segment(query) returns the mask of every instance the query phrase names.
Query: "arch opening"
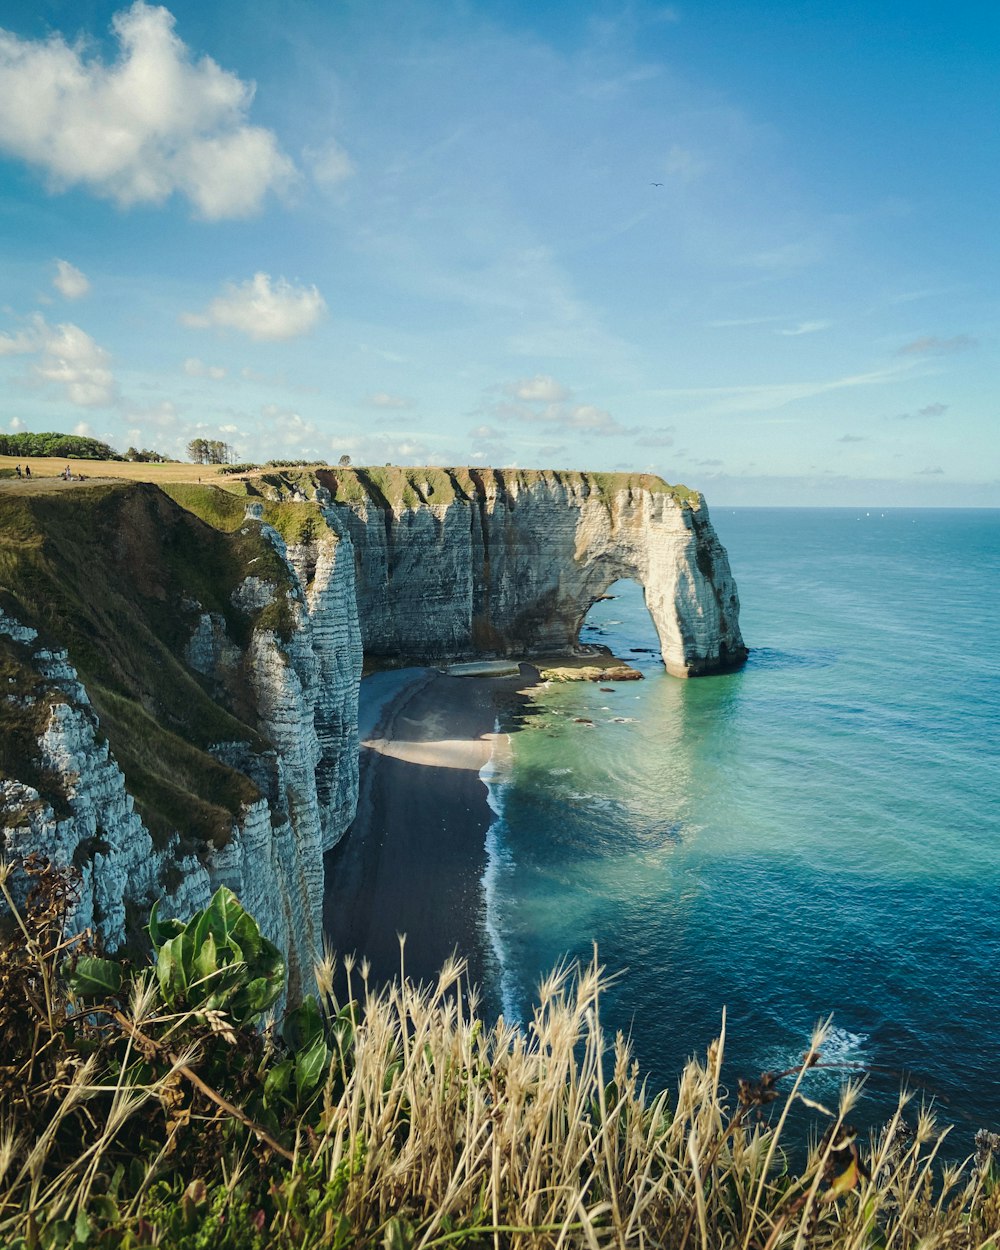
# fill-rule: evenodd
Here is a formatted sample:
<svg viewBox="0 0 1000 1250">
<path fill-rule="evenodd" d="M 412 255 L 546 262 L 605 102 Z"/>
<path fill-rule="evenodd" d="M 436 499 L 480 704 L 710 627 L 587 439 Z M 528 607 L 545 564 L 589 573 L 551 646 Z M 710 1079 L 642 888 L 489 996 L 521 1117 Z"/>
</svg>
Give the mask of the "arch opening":
<svg viewBox="0 0 1000 1250">
<path fill-rule="evenodd" d="M 578 627 L 576 644 L 579 649 L 599 645 L 630 665 L 640 668 L 662 669 L 661 643 L 653 617 L 645 601 L 645 590 L 638 580 L 632 577 L 620 577 L 611 582 L 584 613 Z"/>
</svg>

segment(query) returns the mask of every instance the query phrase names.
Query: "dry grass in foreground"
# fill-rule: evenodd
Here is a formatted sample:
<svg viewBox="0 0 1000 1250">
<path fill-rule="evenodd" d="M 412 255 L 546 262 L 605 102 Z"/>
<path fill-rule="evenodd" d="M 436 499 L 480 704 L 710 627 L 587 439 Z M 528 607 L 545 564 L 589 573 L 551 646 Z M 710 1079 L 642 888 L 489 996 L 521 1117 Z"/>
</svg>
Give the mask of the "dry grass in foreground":
<svg viewBox="0 0 1000 1250">
<path fill-rule="evenodd" d="M 801 1172 L 786 1165 L 804 1143 L 787 1141 L 789 1110 L 804 1097 L 810 1069 L 822 1061 L 822 1028 L 795 1070 L 742 1083 L 733 1102 L 720 1085 L 724 1038 L 684 1070 L 675 1094 L 645 1089 L 622 1036 L 608 1043 L 600 1027 L 601 970 L 595 965 L 549 976 L 529 1026 L 483 1025 L 455 963 L 429 988 L 402 982 L 380 993 L 369 992 L 363 968 L 349 969 L 359 1003 L 334 1002 L 329 959 L 317 969 L 321 994 L 287 1017 L 282 1029 L 254 1027 L 259 1013 L 281 987 L 280 961 L 235 899 L 224 891 L 186 925 L 150 917 L 155 964 L 133 972 L 59 937 L 66 888 L 42 865 L 28 865 L 32 896 L 14 909 L 19 934 L 0 954 L 0 1244 L 6 1247 L 168 1247 L 172 1250 L 307 1250 L 331 1247 L 669 1247 L 678 1250 L 862 1250 L 998 1249 L 1000 1193 L 989 1155 L 962 1168 L 937 1164 L 941 1137 L 930 1114 L 901 1105 L 876 1140 L 857 1141 L 847 1122 L 860 1091 L 848 1083 L 835 1110 L 812 1107 L 824 1127 Z M 3 893 L 14 908 L 17 881 L 3 870 Z"/>
</svg>

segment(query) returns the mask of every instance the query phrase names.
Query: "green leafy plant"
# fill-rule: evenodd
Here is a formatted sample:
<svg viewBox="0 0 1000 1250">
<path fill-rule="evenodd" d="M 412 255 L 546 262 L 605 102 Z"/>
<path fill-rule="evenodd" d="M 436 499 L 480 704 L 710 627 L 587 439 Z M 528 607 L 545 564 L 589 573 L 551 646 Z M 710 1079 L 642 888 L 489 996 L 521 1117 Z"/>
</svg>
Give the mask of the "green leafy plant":
<svg viewBox="0 0 1000 1250">
<path fill-rule="evenodd" d="M 277 1000 L 284 988 L 285 964 L 280 951 L 262 934 L 255 920 L 247 913 L 231 890 L 220 886 L 207 906 L 185 923 L 175 919 L 161 920 L 158 902 L 151 911 L 148 929 L 154 952 L 156 976 L 164 1003 L 173 1008 L 185 1007 L 203 1011 L 225 1011 L 236 1025 L 253 1022 Z"/>
</svg>

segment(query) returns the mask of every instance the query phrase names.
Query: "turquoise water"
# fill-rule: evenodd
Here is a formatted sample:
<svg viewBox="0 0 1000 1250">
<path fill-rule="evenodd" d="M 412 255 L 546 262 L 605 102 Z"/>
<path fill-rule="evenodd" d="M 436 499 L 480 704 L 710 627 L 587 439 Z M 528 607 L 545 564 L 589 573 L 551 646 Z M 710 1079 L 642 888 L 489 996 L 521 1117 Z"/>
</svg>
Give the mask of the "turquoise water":
<svg viewBox="0 0 1000 1250">
<path fill-rule="evenodd" d="M 606 998 L 605 1023 L 631 1032 L 640 1063 L 659 1084 L 672 1084 L 688 1055 L 705 1050 L 727 1008 L 729 1079 L 796 1062 L 817 1019 L 833 1012 L 834 1032 L 827 1055 L 868 1067 L 867 1117 L 878 1121 L 894 1102 L 902 1080 L 933 1097 L 963 1143 L 977 1126 L 1000 1127 L 996 1042 L 1000 984 L 1000 511 L 718 509 L 712 515 L 739 585 L 750 662 L 740 673 L 685 682 L 666 677 L 654 653 L 657 641 L 638 586 L 619 582 L 613 600 L 594 605 L 583 635 L 633 660 L 647 678 L 606 692 L 585 683 L 535 690 L 531 716 L 510 735 L 512 763 L 490 783 L 497 817 L 488 842 L 487 919 L 494 946 L 493 1005 L 525 1018 L 540 974 L 566 956 L 588 958 L 596 940 L 602 963 L 621 976 Z M 841 1077 L 816 1072 L 814 1093 L 832 1093 Z"/>
</svg>

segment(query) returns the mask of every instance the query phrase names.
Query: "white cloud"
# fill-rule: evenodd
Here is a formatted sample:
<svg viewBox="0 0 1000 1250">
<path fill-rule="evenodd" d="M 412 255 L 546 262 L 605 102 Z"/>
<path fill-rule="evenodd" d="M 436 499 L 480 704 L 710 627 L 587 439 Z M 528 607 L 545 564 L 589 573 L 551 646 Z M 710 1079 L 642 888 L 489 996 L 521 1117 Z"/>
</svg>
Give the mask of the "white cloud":
<svg viewBox="0 0 1000 1250">
<path fill-rule="evenodd" d="M 134 422 L 136 428 L 128 430 L 129 440 L 135 444 L 138 440 L 143 428 L 153 426 L 161 432 L 170 433 L 178 427 L 180 417 L 177 407 L 168 399 L 147 407 L 131 406 L 126 414 L 126 420 Z"/>
<path fill-rule="evenodd" d="M 495 419 L 503 421 L 512 420 L 535 425 L 550 425 L 581 434 L 607 436 L 633 433 L 617 421 L 607 410 L 586 404 L 555 403 L 533 408 L 525 404 L 495 404 L 490 407 L 489 412 Z"/>
<path fill-rule="evenodd" d="M 0 357 L 30 354 L 38 350 L 38 335 L 30 330 L 22 330 L 13 335 L 0 333 Z"/>
<path fill-rule="evenodd" d="M 26 429 L 26 423 L 20 418 L 15 416 L 15 417 L 11 419 L 8 425 L 9 430 L 17 432 Z"/>
<path fill-rule="evenodd" d="M 224 367 L 206 364 L 196 357 L 185 359 L 182 367 L 185 374 L 191 377 L 204 378 L 215 380 L 223 380 L 226 376 L 227 372 Z"/>
<path fill-rule="evenodd" d="M 78 422 L 73 428 L 73 434 L 82 437 L 89 437 L 93 435 L 93 430 L 89 423 L 85 422 Z"/>
<path fill-rule="evenodd" d="M 56 33 L 44 40 L 22 39 L 8 31 L 0 31 L 0 149 L 44 171 L 55 191 L 80 184 L 125 208 L 138 203 L 160 204 L 174 192 L 186 196 L 201 217 L 211 220 L 247 216 L 258 209 L 266 193 L 287 183 L 295 172 L 291 161 L 280 150 L 273 132 L 246 122 L 255 89 L 205 55 L 196 60 L 174 31 L 174 18 L 167 9 L 137 2 L 113 18 L 112 29 L 119 46 L 117 58 L 108 64 Z"/>
<path fill-rule="evenodd" d="M 50 326 L 41 314 L 36 313 L 30 318 L 28 326 L 14 335 L 0 334 L 0 356 L 15 355 L 37 355 L 38 359 L 32 368 L 32 375 L 40 381 L 64 388 L 66 398 L 73 404 L 89 407 L 111 404 L 117 397 L 117 387 L 110 367 L 111 357 L 90 335 L 71 322 Z"/>
<path fill-rule="evenodd" d="M 469 437 L 478 440 L 495 440 L 502 437 L 501 432 L 494 427 L 487 424 L 482 424 L 469 431 Z"/>
<path fill-rule="evenodd" d="M 363 402 L 366 406 L 386 410 L 394 410 L 407 409 L 413 407 L 413 400 L 383 391 L 377 391 L 367 396 Z"/>
<path fill-rule="evenodd" d="M 515 398 L 529 402 L 539 401 L 553 403 L 564 401 L 570 397 L 571 392 L 554 380 L 551 376 L 538 374 L 531 378 L 519 380 L 505 385 L 504 391 Z"/>
<path fill-rule="evenodd" d="M 86 276 L 77 268 L 67 261 L 62 259 L 57 259 L 55 263 L 56 267 L 56 273 L 53 279 L 53 284 L 60 293 L 67 299 L 74 300 L 84 296 L 90 291 L 90 283 Z"/>
<path fill-rule="evenodd" d="M 39 317 L 37 321 L 40 331 L 40 358 L 33 371 L 40 380 L 63 387 L 67 399 L 73 404 L 89 407 L 108 405 L 116 399 L 117 389 L 110 367 L 110 354 L 79 327 L 71 323 L 64 323 L 51 328 Z"/>
<path fill-rule="evenodd" d="M 548 375 L 540 375 L 507 383 L 491 388 L 494 392 L 499 391 L 522 402 L 500 402 L 487 405 L 483 411 L 498 421 L 515 420 L 526 424 L 555 426 L 584 435 L 609 435 L 633 433 L 620 424 L 608 411 L 591 404 L 571 403 L 573 392 Z"/>
<path fill-rule="evenodd" d="M 282 341 L 301 335 L 312 329 L 326 310 L 326 303 L 315 286 L 297 286 L 281 278 L 272 283 L 270 275 L 259 271 L 253 278 L 238 285 L 229 283 L 221 295 L 212 300 L 204 312 L 182 314 L 182 323 L 193 328 L 232 328 L 257 341 Z"/>
<path fill-rule="evenodd" d="M 334 140 L 319 148 L 306 148 L 302 154 L 310 167 L 314 180 L 322 186 L 335 186 L 352 177 L 355 172 L 355 167 L 348 153 Z"/>
<path fill-rule="evenodd" d="M 366 437 L 358 439 L 334 440 L 349 451 L 355 463 L 376 465 L 385 463 L 419 465 L 428 464 L 433 458 L 432 448 L 426 443 L 407 435 L 396 437 Z"/>
</svg>

